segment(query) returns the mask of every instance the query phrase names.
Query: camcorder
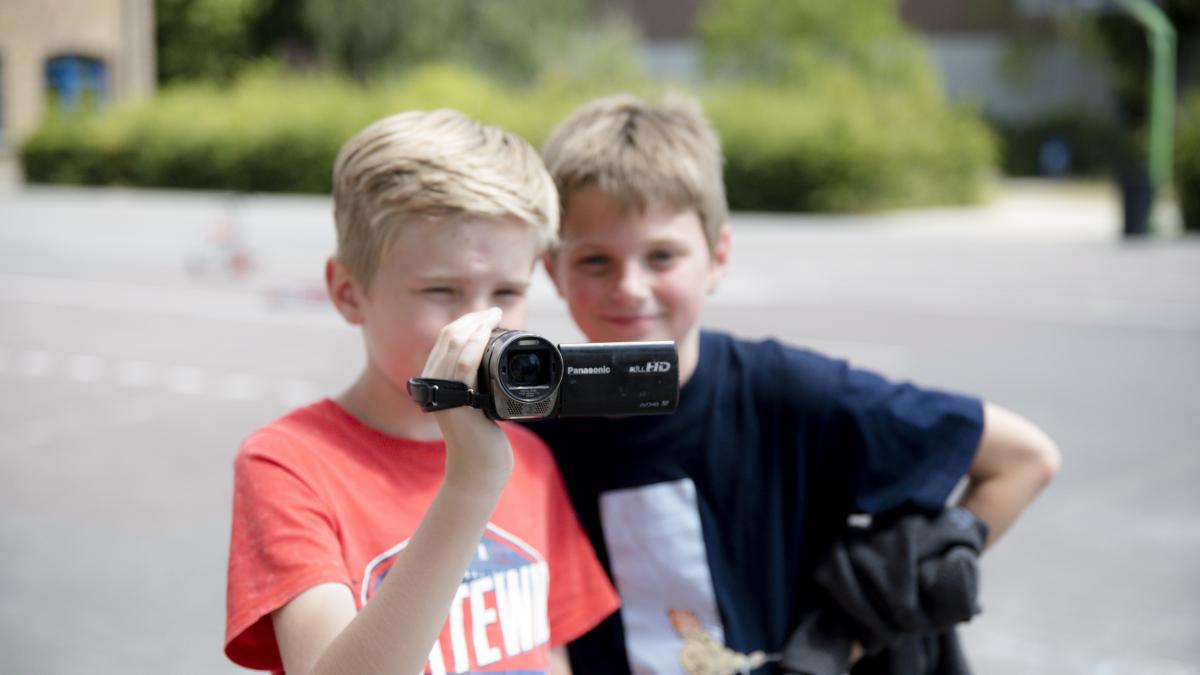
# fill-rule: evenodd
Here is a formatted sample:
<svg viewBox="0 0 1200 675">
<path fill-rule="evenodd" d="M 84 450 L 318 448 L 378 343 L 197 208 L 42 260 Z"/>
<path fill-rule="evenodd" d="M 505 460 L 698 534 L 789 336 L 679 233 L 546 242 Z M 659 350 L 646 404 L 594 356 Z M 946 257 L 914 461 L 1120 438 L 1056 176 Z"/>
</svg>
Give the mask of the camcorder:
<svg viewBox="0 0 1200 675">
<path fill-rule="evenodd" d="M 496 329 L 485 349 L 478 374 L 478 390 L 471 390 L 463 382 L 426 378 L 413 378 L 406 384 L 410 397 L 426 412 L 462 406 L 478 407 L 494 420 L 540 419 L 554 417 L 619 416 L 673 413 L 677 407 L 679 391 L 678 356 L 674 342 L 593 343 L 556 345 L 545 338 L 525 331 Z"/>
</svg>

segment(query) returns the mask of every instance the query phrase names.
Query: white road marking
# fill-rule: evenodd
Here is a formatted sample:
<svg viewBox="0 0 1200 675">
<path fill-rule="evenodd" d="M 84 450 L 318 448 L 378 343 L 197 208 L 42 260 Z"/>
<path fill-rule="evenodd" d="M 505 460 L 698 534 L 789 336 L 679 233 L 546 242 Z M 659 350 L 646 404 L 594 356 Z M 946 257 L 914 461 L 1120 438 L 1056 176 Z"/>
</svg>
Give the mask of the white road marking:
<svg viewBox="0 0 1200 675">
<path fill-rule="evenodd" d="M 20 353 L 17 359 L 17 371 L 24 376 L 40 378 L 48 377 L 53 374 L 57 361 L 56 356 L 46 351 L 38 350 L 28 350 Z"/>
<path fill-rule="evenodd" d="M 173 366 L 167 371 L 166 382 L 168 390 L 175 393 L 188 394 L 199 394 L 205 391 L 207 378 L 204 372 L 198 368 L 183 366 Z"/>
<path fill-rule="evenodd" d="M 92 355 L 72 355 L 66 359 L 66 374 L 69 379 L 79 382 L 92 383 L 100 381 L 103 373 L 103 362 L 100 357 Z"/>
<path fill-rule="evenodd" d="M 219 394 L 226 399 L 238 401 L 250 401 L 259 399 L 262 394 L 263 388 L 258 377 L 251 374 L 239 373 L 225 375 L 221 380 L 218 390 Z"/>
<path fill-rule="evenodd" d="M 16 350 L 0 347 L 0 373 L 13 369 L 16 374 L 27 377 L 40 378 L 58 377 L 72 382 L 93 384 L 107 381 L 132 389 L 157 389 L 176 394 L 193 395 L 213 394 L 232 401 L 250 401 L 262 399 L 270 392 L 275 400 L 288 407 L 296 407 L 311 403 L 321 397 L 321 388 L 315 381 L 293 378 L 273 379 L 249 373 L 218 373 L 193 366 L 156 364 L 140 359 L 110 359 L 90 354 L 58 355 L 45 350 Z M 33 422 L 29 432 L 37 438 L 42 433 Z"/>
<path fill-rule="evenodd" d="M 127 359 L 116 362 L 115 367 L 115 382 L 119 385 L 134 388 L 147 388 L 155 383 L 155 368 L 150 362 L 136 359 Z"/>
</svg>

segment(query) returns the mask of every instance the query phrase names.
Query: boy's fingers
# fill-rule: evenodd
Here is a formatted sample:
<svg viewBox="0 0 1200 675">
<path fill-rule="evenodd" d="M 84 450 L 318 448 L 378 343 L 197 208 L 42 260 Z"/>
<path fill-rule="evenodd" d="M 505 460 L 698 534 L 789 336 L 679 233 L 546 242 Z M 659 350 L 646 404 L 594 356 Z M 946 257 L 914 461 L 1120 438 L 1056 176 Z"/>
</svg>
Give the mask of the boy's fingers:
<svg viewBox="0 0 1200 675">
<path fill-rule="evenodd" d="M 424 377 L 434 377 L 437 363 L 443 358 L 445 351 L 445 345 L 439 333 L 439 337 L 428 355 L 421 374 Z"/>
<path fill-rule="evenodd" d="M 467 383 L 472 389 L 476 388 L 481 359 L 493 327 L 491 323 L 486 320 L 477 325 L 476 329 L 459 354 L 455 362 L 455 375 L 452 379 Z"/>
<path fill-rule="evenodd" d="M 502 313 L 497 307 L 487 310 L 468 314 L 460 317 L 443 328 L 426 362 L 422 376 L 461 381 L 473 385 L 481 356 L 492 330 L 499 323 Z"/>
</svg>

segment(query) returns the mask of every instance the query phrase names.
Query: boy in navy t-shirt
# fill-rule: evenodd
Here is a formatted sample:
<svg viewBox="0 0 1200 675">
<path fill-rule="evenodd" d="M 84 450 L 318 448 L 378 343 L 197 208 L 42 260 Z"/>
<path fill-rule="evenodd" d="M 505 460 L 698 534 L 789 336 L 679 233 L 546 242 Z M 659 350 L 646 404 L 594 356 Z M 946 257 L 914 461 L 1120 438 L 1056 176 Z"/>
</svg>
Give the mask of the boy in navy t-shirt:
<svg viewBox="0 0 1200 675">
<path fill-rule="evenodd" d="M 653 106 L 627 95 L 593 101 L 574 112 L 553 131 L 542 152 L 562 198 L 561 244 L 545 258 L 547 269 L 580 328 L 591 341 L 676 340 L 682 388 L 678 411 L 669 417 L 548 421 L 530 425 L 554 450 L 578 516 L 622 596 L 623 609 L 569 647 L 575 673 L 683 672 L 694 651 L 718 647 L 707 672 L 747 672 L 769 661 L 814 602 L 811 572 L 816 558 L 844 528 L 848 514 L 940 510 L 964 474 L 970 479 L 959 503 L 988 524 L 989 544 L 1002 535 L 1059 469 L 1059 450 L 1044 433 L 1014 413 L 973 398 L 895 383 L 837 360 L 771 341 L 749 342 L 698 327 L 705 298 L 717 288 L 731 248 L 718 139 L 695 102 L 675 97 Z"/>
</svg>

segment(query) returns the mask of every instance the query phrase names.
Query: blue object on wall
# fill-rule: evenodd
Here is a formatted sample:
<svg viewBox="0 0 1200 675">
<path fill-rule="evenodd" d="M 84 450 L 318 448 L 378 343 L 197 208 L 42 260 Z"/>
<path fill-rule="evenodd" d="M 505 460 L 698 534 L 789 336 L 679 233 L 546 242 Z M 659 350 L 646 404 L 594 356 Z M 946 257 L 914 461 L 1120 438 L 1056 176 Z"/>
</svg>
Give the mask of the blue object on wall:
<svg viewBox="0 0 1200 675">
<path fill-rule="evenodd" d="M 59 110 L 76 112 L 96 110 L 106 104 L 108 99 L 108 84 L 107 69 L 102 60 L 79 55 L 65 55 L 48 59 L 45 68 L 46 83 L 51 96 L 51 101 Z"/>
</svg>

